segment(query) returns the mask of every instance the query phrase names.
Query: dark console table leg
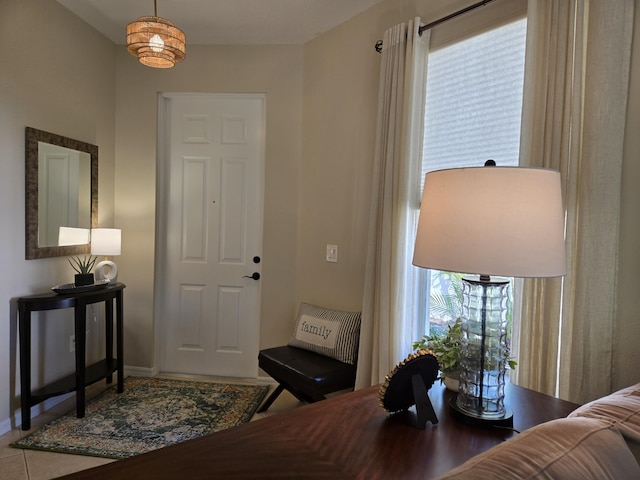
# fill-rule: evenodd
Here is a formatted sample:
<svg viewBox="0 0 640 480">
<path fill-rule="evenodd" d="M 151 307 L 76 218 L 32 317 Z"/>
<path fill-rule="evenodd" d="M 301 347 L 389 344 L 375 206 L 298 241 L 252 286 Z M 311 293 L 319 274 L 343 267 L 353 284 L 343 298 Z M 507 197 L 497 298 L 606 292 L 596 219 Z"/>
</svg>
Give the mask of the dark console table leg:
<svg viewBox="0 0 640 480">
<path fill-rule="evenodd" d="M 113 300 L 109 300 L 105 302 L 105 329 L 106 351 L 106 360 L 110 369 L 113 361 Z M 109 373 L 106 378 L 106 383 L 112 383 L 112 375 L 113 374 Z"/>
<path fill-rule="evenodd" d="M 19 312 L 19 329 L 20 351 L 20 370 L 21 392 L 21 412 L 22 430 L 29 430 L 31 425 L 30 416 L 31 368 L 31 353 L 30 349 L 31 327 L 30 317 L 32 313 L 20 305 Z"/>
<path fill-rule="evenodd" d="M 124 355 L 123 340 L 124 336 L 123 331 L 123 291 L 120 290 L 115 297 L 116 305 L 116 344 L 117 366 L 117 392 L 121 394 L 124 390 Z"/>
<path fill-rule="evenodd" d="M 86 350 L 86 304 L 83 302 L 78 304 L 74 310 L 75 334 L 75 356 L 76 370 L 75 374 L 76 400 L 76 408 L 77 418 L 83 418 L 85 414 L 85 389 L 86 377 L 85 372 Z"/>
</svg>

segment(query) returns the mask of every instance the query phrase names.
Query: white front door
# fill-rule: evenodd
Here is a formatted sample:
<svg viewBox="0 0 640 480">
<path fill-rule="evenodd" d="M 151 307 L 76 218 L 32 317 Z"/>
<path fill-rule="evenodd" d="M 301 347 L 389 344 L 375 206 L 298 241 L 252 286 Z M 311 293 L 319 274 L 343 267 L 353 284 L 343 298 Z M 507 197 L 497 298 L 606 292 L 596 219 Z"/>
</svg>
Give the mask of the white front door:
<svg viewBox="0 0 640 480">
<path fill-rule="evenodd" d="M 251 278 L 261 273 L 265 118 L 265 97 L 257 94 L 163 94 L 160 100 L 160 128 L 158 192 L 159 205 L 157 262 L 157 309 L 160 370 L 164 372 L 255 378 L 258 372 L 257 359 L 259 344 L 260 279 Z"/>
</svg>

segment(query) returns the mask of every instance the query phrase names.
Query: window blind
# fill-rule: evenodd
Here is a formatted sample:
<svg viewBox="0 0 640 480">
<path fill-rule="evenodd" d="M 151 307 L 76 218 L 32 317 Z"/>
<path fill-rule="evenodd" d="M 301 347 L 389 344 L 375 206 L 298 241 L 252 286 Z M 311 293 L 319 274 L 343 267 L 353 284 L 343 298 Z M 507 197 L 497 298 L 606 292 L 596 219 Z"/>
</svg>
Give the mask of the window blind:
<svg viewBox="0 0 640 480">
<path fill-rule="evenodd" d="M 482 166 L 487 159 L 494 159 L 499 166 L 518 165 L 524 69 L 526 19 L 522 19 L 430 53 L 428 63 L 423 154 L 421 177 L 421 188 L 426 173 L 433 170 L 474 166 Z"/>
</svg>

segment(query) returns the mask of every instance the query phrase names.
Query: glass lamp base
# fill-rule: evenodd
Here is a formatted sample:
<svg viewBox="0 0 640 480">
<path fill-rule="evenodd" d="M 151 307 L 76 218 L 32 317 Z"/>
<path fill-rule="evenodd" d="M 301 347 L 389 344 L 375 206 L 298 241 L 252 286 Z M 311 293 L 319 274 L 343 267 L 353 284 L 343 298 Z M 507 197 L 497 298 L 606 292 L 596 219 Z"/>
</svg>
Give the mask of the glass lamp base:
<svg viewBox="0 0 640 480">
<path fill-rule="evenodd" d="M 480 276 L 479 278 L 471 277 L 463 277 L 463 299 L 461 320 L 460 353 L 460 385 L 455 410 L 466 417 L 478 419 L 483 423 L 495 420 L 499 423 L 508 416 L 504 404 L 505 373 L 508 355 L 507 330 L 508 292 L 509 280 L 498 277 L 491 278 Z"/>
<path fill-rule="evenodd" d="M 493 417 L 489 418 L 484 417 L 481 415 L 471 415 L 460 408 L 457 404 L 457 395 L 451 398 L 449 404 L 451 413 L 453 417 L 469 425 L 485 428 L 491 428 L 495 427 L 504 428 L 513 428 L 513 413 L 510 409 L 506 408 L 505 413 L 502 417 L 498 418 Z"/>
</svg>

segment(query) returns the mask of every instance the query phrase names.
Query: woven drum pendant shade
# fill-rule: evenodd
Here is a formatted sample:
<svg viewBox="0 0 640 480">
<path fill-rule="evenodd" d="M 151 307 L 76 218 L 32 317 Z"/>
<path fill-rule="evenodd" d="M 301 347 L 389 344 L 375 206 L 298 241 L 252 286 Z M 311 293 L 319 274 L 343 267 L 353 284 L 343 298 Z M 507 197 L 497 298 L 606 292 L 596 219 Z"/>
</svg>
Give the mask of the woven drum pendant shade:
<svg viewBox="0 0 640 480">
<path fill-rule="evenodd" d="M 184 33 L 169 20 L 155 16 L 144 16 L 133 22 L 128 24 L 126 36 L 127 49 L 133 55 L 144 65 L 155 68 L 170 68 L 185 58 L 186 50 L 186 41 Z"/>
</svg>

